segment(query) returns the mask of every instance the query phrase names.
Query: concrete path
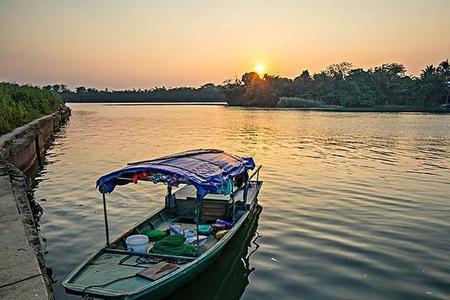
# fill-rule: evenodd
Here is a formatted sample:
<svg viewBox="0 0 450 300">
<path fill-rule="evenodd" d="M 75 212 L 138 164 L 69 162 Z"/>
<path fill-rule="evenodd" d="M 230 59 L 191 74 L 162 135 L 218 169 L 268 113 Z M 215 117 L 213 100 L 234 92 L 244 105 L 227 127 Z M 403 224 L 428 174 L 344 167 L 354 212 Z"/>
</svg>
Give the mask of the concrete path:
<svg viewBox="0 0 450 300">
<path fill-rule="evenodd" d="M 0 273 L 0 299 L 21 299 L 25 300 L 30 299 L 40 299 L 45 300 L 49 299 L 44 279 L 42 275 L 36 255 L 33 248 L 29 245 L 20 213 L 17 207 L 14 194 L 11 183 L 10 177 L 7 173 L 0 177 L 0 256 L 1 260 Z"/>
</svg>

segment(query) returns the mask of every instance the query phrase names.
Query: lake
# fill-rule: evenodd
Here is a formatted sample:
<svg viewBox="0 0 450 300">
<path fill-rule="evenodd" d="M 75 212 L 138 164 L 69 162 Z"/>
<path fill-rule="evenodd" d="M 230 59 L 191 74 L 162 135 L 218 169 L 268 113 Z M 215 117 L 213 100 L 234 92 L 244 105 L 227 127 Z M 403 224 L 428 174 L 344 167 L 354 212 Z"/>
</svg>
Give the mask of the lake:
<svg viewBox="0 0 450 300">
<path fill-rule="evenodd" d="M 72 104 L 72 118 L 56 138 L 54 145 L 49 149 L 45 166 L 38 176 L 35 197 L 45 211 L 41 221 L 41 231 L 46 240 L 47 263 L 53 270 L 57 282 L 53 285 L 58 299 L 67 298 L 60 281 L 81 262 L 105 244 L 101 194 L 94 188 L 97 178 L 130 162 L 147 159 L 195 148 L 219 148 L 238 155 L 251 156 L 263 166 L 260 178 L 265 181 L 258 200 L 263 209 L 256 224 L 249 235 L 231 245 L 222 261 L 217 261 L 212 269 L 171 298 L 181 299 L 193 291 L 200 293 L 195 299 L 385 299 L 450 299 L 450 115 L 370 113 L 345 113 L 280 110 L 247 109 L 206 105 L 104 105 Z M 120 186 L 108 199 L 110 230 L 113 238 L 162 205 L 166 190 L 164 185 L 143 184 Z"/>
</svg>

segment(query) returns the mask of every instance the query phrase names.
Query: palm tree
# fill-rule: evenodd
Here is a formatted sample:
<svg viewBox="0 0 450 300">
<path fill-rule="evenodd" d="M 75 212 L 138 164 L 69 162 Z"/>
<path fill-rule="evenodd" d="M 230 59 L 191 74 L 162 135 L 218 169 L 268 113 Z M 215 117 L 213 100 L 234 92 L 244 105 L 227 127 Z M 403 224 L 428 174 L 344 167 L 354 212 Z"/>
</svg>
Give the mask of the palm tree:
<svg viewBox="0 0 450 300">
<path fill-rule="evenodd" d="M 429 65 L 424 68 L 426 69 L 423 69 L 420 75 L 421 78 L 424 79 L 422 78 L 427 78 L 431 76 L 435 73 L 436 69 L 433 65 Z"/>
<path fill-rule="evenodd" d="M 439 65 L 438 70 L 444 74 L 445 76 L 449 76 L 450 74 L 450 65 L 448 59 L 444 61 L 442 61 Z"/>
</svg>

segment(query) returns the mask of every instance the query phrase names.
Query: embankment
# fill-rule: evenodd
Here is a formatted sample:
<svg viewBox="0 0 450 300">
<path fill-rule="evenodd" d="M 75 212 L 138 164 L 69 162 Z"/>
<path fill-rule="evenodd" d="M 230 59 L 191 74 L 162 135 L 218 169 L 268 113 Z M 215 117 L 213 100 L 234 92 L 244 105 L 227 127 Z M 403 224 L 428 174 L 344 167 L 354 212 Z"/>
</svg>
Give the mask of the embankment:
<svg viewBox="0 0 450 300">
<path fill-rule="evenodd" d="M 26 175 L 34 165 L 42 166 L 46 148 L 52 140 L 53 136 L 70 117 L 70 108 L 64 108 L 52 114 L 38 119 L 28 124 L 15 129 L 11 132 L 0 137 L 0 238 L 2 242 L 0 246 L 0 254 L 3 259 L 0 265 L 0 299 L 54 299 L 51 289 L 51 279 L 44 261 L 43 252 L 37 228 L 37 222 L 42 212 L 40 206 L 34 201 L 30 183 L 30 178 Z"/>
</svg>

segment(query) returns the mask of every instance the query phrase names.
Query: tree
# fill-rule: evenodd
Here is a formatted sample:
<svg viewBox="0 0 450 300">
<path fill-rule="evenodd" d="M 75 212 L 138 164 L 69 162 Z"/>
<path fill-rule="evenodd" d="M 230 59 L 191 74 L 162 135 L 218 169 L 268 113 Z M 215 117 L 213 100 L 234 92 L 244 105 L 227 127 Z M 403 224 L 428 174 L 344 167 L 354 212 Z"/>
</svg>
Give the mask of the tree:
<svg viewBox="0 0 450 300">
<path fill-rule="evenodd" d="M 286 78 L 265 74 L 263 78 L 264 81 L 270 86 L 271 86 L 274 91 L 278 97 L 291 97 L 295 95 L 295 87 L 293 84 L 293 80 Z"/>
<path fill-rule="evenodd" d="M 330 77 L 337 80 L 342 80 L 346 78 L 350 72 L 352 68 L 352 64 L 348 62 L 342 62 L 342 63 L 330 65 L 325 71 L 325 74 Z"/>
<path fill-rule="evenodd" d="M 77 95 L 78 93 L 82 94 L 80 93 L 85 93 L 87 91 L 85 87 L 81 86 L 80 87 L 76 87 L 76 90 L 75 88 Z"/>
<path fill-rule="evenodd" d="M 269 107 L 275 106 L 279 99 L 275 91 L 271 85 L 269 77 L 260 78 L 256 72 L 249 72 L 242 75 L 241 81 L 236 80 L 234 83 L 228 83 L 223 89 L 226 101 L 231 105 Z"/>
<path fill-rule="evenodd" d="M 312 79 L 312 78 L 308 70 L 304 70 L 299 76 L 294 79 L 294 81 L 311 81 Z"/>
</svg>

